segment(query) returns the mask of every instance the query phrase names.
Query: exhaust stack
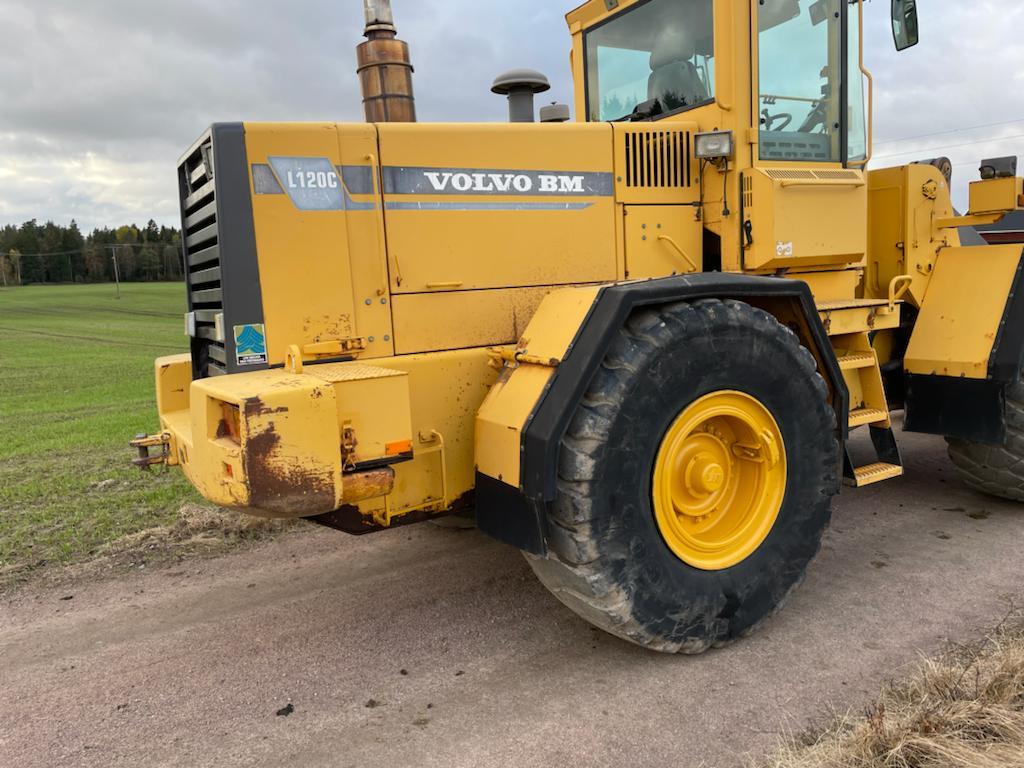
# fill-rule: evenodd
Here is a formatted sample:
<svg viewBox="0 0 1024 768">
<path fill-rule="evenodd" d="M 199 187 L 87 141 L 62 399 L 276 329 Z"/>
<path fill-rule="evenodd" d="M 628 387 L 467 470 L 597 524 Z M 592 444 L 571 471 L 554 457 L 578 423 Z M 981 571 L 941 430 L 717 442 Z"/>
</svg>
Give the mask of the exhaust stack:
<svg viewBox="0 0 1024 768">
<path fill-rule="evenodd" d="M 416 122 L 416 117 L 412 81 L 413 68 L 411 63 L 408 45 L 397 37 L 390 0 L 364 0 L 366 26 L 364 32 L 367 41 L 360 44 L 357 49 L 358 73 L 360 79 L 366 122 Z"/>
</svg>

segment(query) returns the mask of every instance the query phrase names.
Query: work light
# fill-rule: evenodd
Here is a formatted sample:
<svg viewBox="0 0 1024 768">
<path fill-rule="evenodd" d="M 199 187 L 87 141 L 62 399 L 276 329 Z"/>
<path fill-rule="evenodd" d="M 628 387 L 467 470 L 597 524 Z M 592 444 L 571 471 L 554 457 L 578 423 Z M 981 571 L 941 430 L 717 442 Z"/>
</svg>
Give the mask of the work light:
<svg viewBox="0 0 1024 768">
<path fill-rule="evenodd" d="M 695 141 L 695 152 L 698 159 L 714 160 L 731 158 L 734 150 L 734 137 L 732 131 L 716 131 L 697 134 Z"/>
</svg>

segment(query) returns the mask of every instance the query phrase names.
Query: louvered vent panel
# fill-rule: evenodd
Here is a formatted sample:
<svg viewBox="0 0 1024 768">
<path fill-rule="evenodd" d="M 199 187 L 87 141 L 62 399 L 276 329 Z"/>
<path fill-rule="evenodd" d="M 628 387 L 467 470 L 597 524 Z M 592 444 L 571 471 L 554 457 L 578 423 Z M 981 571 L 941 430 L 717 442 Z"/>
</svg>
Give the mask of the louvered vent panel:
<svg viewBox="0 0 1024 768">
<path fill-rule="evenodd" d="M 181 198 L 183 243 L 186 263 L 190 310 L 195 314 L 196 324 L 193 349 L 194 370 L 198 378 L 226 374 L 226 354 L 224 342 L 218 339 L 216 316 L 223 313 L 223 302 L 216 193 L 213 171 L 212 139 L 208 139 L 190 153 L 179 168 L 179 186 Z"/>
<path fill-rule="evenodd" d="M 813 170 L 787 169 L 766 169 L 765 173 L 773 180 L 782 181 L 807 180 L 811 181 L 818 180 L 841 181 L 858 181 L 861 177 L 857 171 L 842 169 L 825 169 Z"/>
<path fill-rule="evenodd" d="M 807 180 L 812 181 L 817 178 L 812 171 L 808 170 L 784 169 L 767 169 L 765 172 L 772 180 L 787 181 Z"/>
<path fill-rule="evenodd" d="M 827 180 L 857 180 L 861 178 L 857 171 L 850 170 L 815 170 L 815 175 L 818 179 Z"/>
<path fill-rule="evenodd" d="M 743 202 L 744 210 L 748 211 L 752 209 L 754 204 L 753 187 L 753 178 L 749 175 L 744 175 L 743 180 Z"/>
<path fill-rule="evenodd" d="M 674 189 L 689 187 L 691 182 L 690 155 L 690 135 L 688 131 L 666 130 L 645 132 L 628 132 L 624 133 L 625 149 L 625 179 L 627 188 Z"/>
</svg>

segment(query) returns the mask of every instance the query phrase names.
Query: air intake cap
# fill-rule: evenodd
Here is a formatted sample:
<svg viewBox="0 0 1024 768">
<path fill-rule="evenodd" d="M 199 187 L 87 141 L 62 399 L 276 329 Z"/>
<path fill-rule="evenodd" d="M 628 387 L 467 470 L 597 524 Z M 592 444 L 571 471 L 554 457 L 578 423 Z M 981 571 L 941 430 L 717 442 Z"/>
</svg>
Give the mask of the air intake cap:
<svg viewBox="0 0 1024 768">
<path fill-rule="evenodd" d="M 492 93 L 508 96 L 509 105 L 509 117 L 511 122 L 535 122 L 534 103 L 534 95 L 550 90 L 550 84 L 545 75 L 534 70 L 526 69 L 517 69 L 503 73 L 496 78 L 492 85 Z"/>
<path fill-rule="evenodd" d="M 568 105 L 556 103 L 553 103 L 540 108 L 540 122 L 545 123 L 562 123 L 570 121 L 570 111 Z"/>
</svg>

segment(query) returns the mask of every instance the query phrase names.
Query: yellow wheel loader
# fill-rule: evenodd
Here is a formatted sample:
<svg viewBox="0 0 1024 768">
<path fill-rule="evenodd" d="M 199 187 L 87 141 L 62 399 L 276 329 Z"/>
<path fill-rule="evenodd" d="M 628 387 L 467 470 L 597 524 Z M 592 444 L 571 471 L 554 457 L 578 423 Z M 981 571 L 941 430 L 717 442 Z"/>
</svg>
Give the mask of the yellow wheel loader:
<svg viewBox="0 0 1024 768">
<path fill-rule="evenodd" d="M 191 353 L 155 362 L 161 433 L 136 440 L 141 465 L 177 465 L 209 501 L 253 515 L 306 519 L 357 535 L 473 510 L 480 530 L 523 551 L 538 576 L 564 604 L 602 629 L 655 651 L 697 653 L 747 635 L 783 604 L 815 556 L 842 483 L 856 488 L 898 477 L 904 472 L 890 412 L 905 410 L 905 430 L 945 436 L 968 483 L 990 494 L 1024 499 L 1024 391 L 1020 383 L 1024 327 L 1021 246 L 961 246 L 958 228 L 993 222 L 1024 205 L 1014 157 L 984 161 L 964 215 L 953 211 L 946 161 L 870 170 L 872 82 L 862 63 L 863 7 L 857 0 L 590 0 L 569 14 L 577 121 L 555 104 L 534 123 L 533 97 L 548 86 L 538 73 L 517 71 L 497 79 L 494 91 L 508 96 L 513 121 L 506 124 L 415 124 L 408 47 L 397 38 L 388 3 L 367 1 L 367 37 L 359 56 L 369 124 L 217 124 L 183 155 L 178 171 L 187 265 Z M 893 0 L 893 31 L 900 49 L 917 43 L 917 11 L 913 0 Z M 854 429 L 865 429 L 871 439 L 849 443 Z"/>
</svg>

